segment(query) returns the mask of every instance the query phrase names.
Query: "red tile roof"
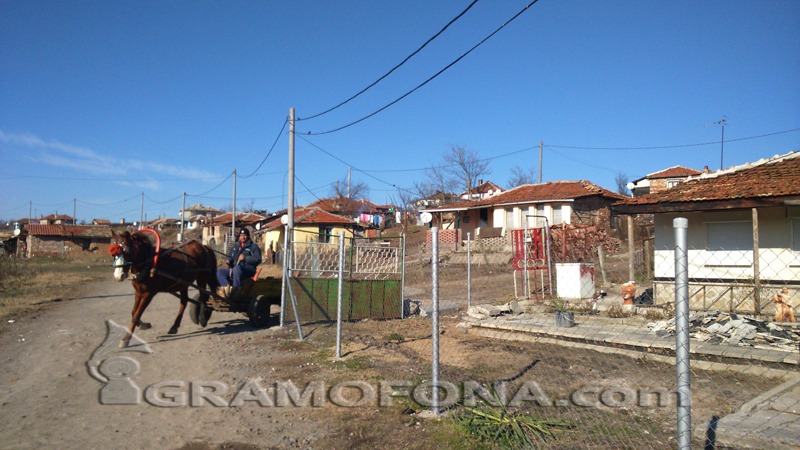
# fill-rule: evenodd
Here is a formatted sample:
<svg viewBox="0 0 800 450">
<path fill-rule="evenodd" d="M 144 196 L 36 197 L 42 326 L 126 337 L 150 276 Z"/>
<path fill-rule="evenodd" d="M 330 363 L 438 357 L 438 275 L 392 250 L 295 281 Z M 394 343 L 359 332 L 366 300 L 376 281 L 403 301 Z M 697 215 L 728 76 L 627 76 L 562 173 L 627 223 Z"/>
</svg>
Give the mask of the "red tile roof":
<svg viewBox="0 0 800 450">
<path fill-rule="evenodd" d="M 71 216 L 65 215 L 58 215 L 52 214 L 41 218 L 40 220 L 46 220 L 50 221 L 59 220 L 67 220 L 71 221 L 74 220 Z"/>
<path fill-rule="evenodd" d="M 531 185 L 522 185 L 486 199 L 460 203 L 454 205 L 427 209 L 431 212 L 440 209 L 450 210 L 454 208 L 465 209 L 485 206 L 507 204 L 520 204 L 534 202 L 576 199 L 589 196 L 600 196 L 615 199 L 623 199 L 627 197 L 613 192 L 585 180 L 578 181 L 560 181 Z"/>
<path fill-rule="evenodd" d="M 265 219 L 265 217 L 257 214 L 251 213 L 236 213 L 236 223 L 244 225 L 251 224 Z M 209 225 L 221 225 L 230 224 L 232 219 L 232 213 L 229 212 L 221 215 L 214 218 L 210 221 L 205 224 Z"/>
<path fill-rule="evenodd" d="M 490 181 L 486 181 L 478 186 L 473 188 L 473 194 L 478 194 L 487 193 L 490 189 L 493 193 L 497 192 L 501 192 L 505 190 L 494 183 Z M 460 195 L 467 195 L 466 191 Z"/>
<path fill-rule="evenodd" d="M 318 224 L 351 225 L 356 223 L 349 219 L 329 213 L 318 207 L 303 207 L 294 209 L 294 215 L 295 225 L 302 224 Z M 269 229 L 283 226 L 280 217 L 263 225 L 263 228 Z"/>
<path fill-rule="evenodd" d="M 89 226 L 67 225 L 29 225 L 27 228 L 30 235 L 37 236 L 54 236 L 77 237 L 90 237 L 111 238 L 111 229 L 107 226 Z"/>
<path fill-rule="evenodd" d="M 634 213 L 644 205 L 649 205 L 703 202 L 723 202 L 732 203 L 736 200 L 749 199 L 762 199 L 780 197 L 800 197 L 800 151 L 798 151 L 715 172 L 710 174 L 704 174 L 679 184 L 668 190 L 633 198 L 628 198 L 614 205 L 614 210 L 623 213 Z"/>
<path fill-rule="evenodd" d="M 644 178 L 650 179 L 661 178 L 687 177 L 699 175 L 703 172 L 697 170 L 681 166 L 675 166 L 655 173 L 649 174 Z"/>
<path fill-rule="evenodd" d="M 338 197 L 340 198 L 320 199 L 306 206 L 306 208 L 314 208 L 316 207 L 331 213 L 357 213 L 355 212 L 371 214 L 375 212 L 376 205 L 368 200 L 363 199 L 359 200 L 355 200 L 345 197 Z"/>
</svg>

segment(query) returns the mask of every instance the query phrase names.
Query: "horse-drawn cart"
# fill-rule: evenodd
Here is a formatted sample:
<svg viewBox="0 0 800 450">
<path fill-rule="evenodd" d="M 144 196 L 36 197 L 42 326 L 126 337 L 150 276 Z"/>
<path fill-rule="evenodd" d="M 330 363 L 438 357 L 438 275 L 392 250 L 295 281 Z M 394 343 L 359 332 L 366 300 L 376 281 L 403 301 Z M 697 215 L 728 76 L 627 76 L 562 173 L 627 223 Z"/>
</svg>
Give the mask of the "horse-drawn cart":
<svg viewBox="0 0 800 450">
<path fill-rule="evenodd" d="M 205 291 L 209 296 L 208 301 L 204 303 L 200 301 L 200 293 L 196 294 L 190 301 L 189 308 L 189 317 L 192 322 L 205 328 L 213 311 L 241 313 L 246 314 L 251 324 L 258 328 L 266 326 L 269 322 L 271 305 L 280 302 L 281 279 L 269 277 L 264 279 L 258 279 L 261 269 L 259 268 L 255 276 L 248 279 L 246 284 L 239 291 L 235 290 L 228 295 L 223 296 L 216 292 Z"/>
</svg>

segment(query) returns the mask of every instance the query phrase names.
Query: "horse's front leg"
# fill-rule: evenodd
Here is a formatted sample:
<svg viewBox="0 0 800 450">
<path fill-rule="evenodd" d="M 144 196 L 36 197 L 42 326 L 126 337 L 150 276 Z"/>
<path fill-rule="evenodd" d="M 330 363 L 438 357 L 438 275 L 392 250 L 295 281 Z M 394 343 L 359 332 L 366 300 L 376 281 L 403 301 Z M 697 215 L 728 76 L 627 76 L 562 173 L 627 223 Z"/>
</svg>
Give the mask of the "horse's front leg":
<svg viewBox="0 0 800 450">
<path fill-rule="evenodd" d="M 127 347 L 136 326 L 139 325 L 141 330 L 150 328 L 150 324 L 141 321 L 141 317 L 144 311 L 149 305 L 155 295 L 150 293 L 141 294 L 137 292 L 136 297 L 131 328 L 118 346 L 122 348 Z"/>
<path fill-rule="evenodd" d="M 168 332 L 168 334 L 177 334 L 179 328 L 181 323 L 184 312 L 188 302 L 188 288 L 180 291 L 180 308 L 177 316 L 173 325 Z"/>
</svg>

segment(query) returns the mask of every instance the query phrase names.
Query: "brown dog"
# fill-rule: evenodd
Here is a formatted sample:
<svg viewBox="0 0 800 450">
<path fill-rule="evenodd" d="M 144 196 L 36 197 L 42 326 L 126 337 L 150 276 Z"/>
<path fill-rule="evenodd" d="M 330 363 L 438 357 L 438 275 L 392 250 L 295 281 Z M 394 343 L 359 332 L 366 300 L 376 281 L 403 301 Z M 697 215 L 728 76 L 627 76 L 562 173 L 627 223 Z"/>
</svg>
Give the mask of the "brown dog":
<svg viewBox="0 0 800 450">
<path fill-rule="evenodd" d="M 775 295 L 772 300 L 775 305 L 775 322 L 795 322 L 794 313 L 792 306 L 791 299 L 788 293 L 788 288 L 783 288 L 781 293 Z"/>
</svg>

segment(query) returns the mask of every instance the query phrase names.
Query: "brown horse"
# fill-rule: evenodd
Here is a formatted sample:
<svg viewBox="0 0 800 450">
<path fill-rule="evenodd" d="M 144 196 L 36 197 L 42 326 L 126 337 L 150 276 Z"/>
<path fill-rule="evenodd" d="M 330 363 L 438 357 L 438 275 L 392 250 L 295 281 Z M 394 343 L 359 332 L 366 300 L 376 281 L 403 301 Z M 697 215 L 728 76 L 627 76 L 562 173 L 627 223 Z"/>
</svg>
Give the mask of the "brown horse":
<svg viewBox="0 0 800 450">
<path fill-rule="evenodd" d="M 160 238 L 154 230 L 144 229 L 132 234 L 126 231 L 119 235 L 112 231 L 113 243 L 108 250 L 115 259 L 115 268 L 114 277 L 116 281 L 124 281 L 132 273 L 131 279 L 135 292 L 135 301 L 132 312 L 132 323 L 129 331 L 120 343 L 120 347 L 126 347 L 137 324 L 143 330 L 149 329 L 152 325 L 141 320 L 141 316 L 157 293 L 172 293 L 180 298 L 181 305 L 177 318 L 167 334 L 176 334 L 180 325 L 185 308 L 188 302 L 188 293 L 189 283 L 194 283 L 201 288 L 215 291 L 218 286 L 216 275 L 217 263 L 213 250 L 193 240 L 176 248 L 160 249 Z M 156 236 L 157 243 L 154 247 L 145 236 L 148 231 Z M 208 300 L 208 295 L 201 291 L 199 300 L 202 304 Z"/>
</svg>

